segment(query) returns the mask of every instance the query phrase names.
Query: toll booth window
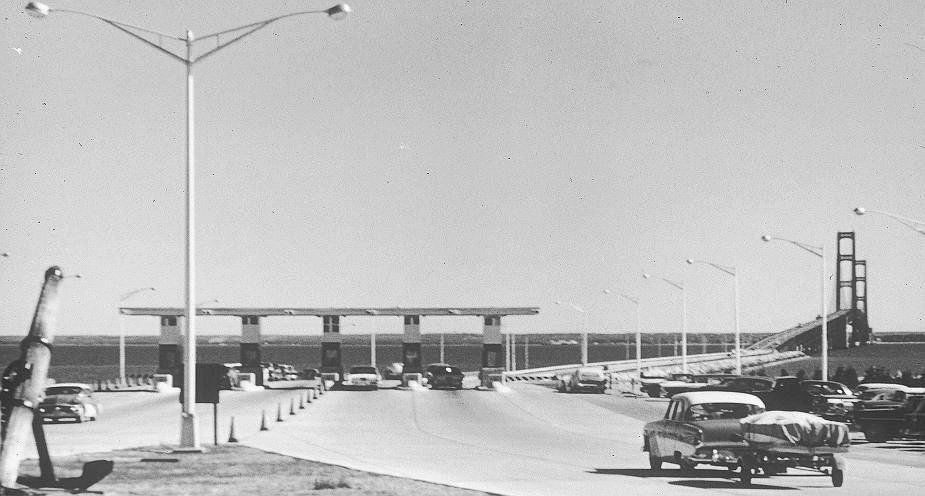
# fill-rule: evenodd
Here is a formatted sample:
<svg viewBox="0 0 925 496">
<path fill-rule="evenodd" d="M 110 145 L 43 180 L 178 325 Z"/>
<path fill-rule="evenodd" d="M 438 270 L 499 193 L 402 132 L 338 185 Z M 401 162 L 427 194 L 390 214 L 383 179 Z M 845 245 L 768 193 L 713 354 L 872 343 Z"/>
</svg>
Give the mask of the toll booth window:
<svg viewBox="0 0 925 496">
<path fill-rule="evenodd" d="M 255 316 L 244 316 L 243 318 L 242 316 L 243 324 L 246 325 L 259 325 L 259 317 Z"/>
<path fill-rule="evenodd" d="M 339 316 L 327 316 L 323 318 L 324 332 L 329 333 L 339 333 Z"/>
<path fill-rule="evenodd" d="M 484 317 L 484 325 L 487 326 L 500 326 L 500 316 L 488 316 Z"/>
<path fill-rule="evenodd" d="M 404 318 L 404 324 L 407 325 L 420 325 L 420 316 L 416 315 L 405 315 Z"/>
<path fill-rule="evenodd" d="M 177 317 L 175 316 L 163 316 L 161 320 L 161 325 L 164 326 L 176 326 L 177 324 Z"/>
</svg>

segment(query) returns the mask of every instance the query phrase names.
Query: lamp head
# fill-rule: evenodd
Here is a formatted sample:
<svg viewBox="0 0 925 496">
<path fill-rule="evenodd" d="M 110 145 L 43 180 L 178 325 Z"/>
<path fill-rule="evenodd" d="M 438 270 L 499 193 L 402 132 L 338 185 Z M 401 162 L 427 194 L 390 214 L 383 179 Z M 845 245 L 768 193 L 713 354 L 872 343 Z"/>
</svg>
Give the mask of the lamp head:
<svg viewBox="0 0 925 496">
<path fill-rule="evenodd" d="M 695 263 L 695 260 L 691 259 L 687 259 L 686 262 L 687 264 L 691 264 L 691 265 Z"/>
<path fill-rule="evenodd" d="M 325 11 L 331 19 L 336 20 L 342 20 L 346 18 L 351 9 L 348 4 L 338 4 L 331 7 Z"/>
<path fill-rule="evenodd" d="M 30 2 L 26 5 L 25 9 L 28 13 L 34 17 L 39 18 L 43 18 L 49 15 L 50 9 L 48 5 L 38 2 Z"/>
<path fill-rule="evenodd" d="M 864 207 L 860 207 L 860 206 L 854 209 L 855 214 L 859 215 L 863 215 L 866 213 L 866 209 Z"/>
<path fill-rule="evenodd" d="M 642 274 L 642 275 L 644 279 L 648 279 L 652 277 L 651 274 L 645 273 Z"/>
<path fill-rule="evenodd" d="M 564 303 L 560 300 L 556 300 L 554 303 L 557 305 L 561 305 Z"/>
<path fill-rule="evenodd" d="M 763 235 L 761 238 L 763 241 L 768 242 L 772 240 L 773 238 L 769 235 Z"/>
<path fill-rule="evenodd" d="M 601 293 L 605 294 L 609 294 L 612 292 L 608 289 L 605 289 L 601 291 L 603 292 Z"/>
</svg>

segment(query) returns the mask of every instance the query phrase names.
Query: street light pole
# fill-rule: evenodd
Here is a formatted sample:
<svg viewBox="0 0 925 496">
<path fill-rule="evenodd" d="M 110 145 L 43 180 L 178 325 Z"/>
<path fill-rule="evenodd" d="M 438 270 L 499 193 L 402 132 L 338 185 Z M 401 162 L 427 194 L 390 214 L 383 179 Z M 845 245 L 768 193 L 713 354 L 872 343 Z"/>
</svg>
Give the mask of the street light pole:
<svg viewBox="0 0 925 496">
<path fill-rule="evenodd" d="M 302 11 L 282 15 L 204 36 L 197 40 L 189 29 L 183 38 L 147 29 L 82 11 L 52 8 L 40 2 L 29 2 L 24 9 L 35 17 L 47 17 L 51 12 L 70 13 L 95 18 L 141 41 L 185 65 L 187 70 L 186 87 L 186 120 L 187 130 L 186 153 L 186 226 L 184 319 L 186 327 L 183 400 L 181 416 L 181 432 L 180 447 L 201 450 L 195 411 L 196 344 L 195 283 L 195 177 L 194 90 L 193 65 L 198 62 L 281 19 L 307 14 L 325 14 L 335 20 L 344 19 L 351 9 L 347 4 L 339 4 L 324 10 Z M 179 41 L 186 45 L 185 58 L 140 35 L 138 31 L 164 39 Z M 196 41 L 203 41 L 214 37 L 215 46 L 199 55 L 194 57 L 193 46 Z M 221 41 L 222 35 L 231 35 L 229 41 Z"/>
<path fill-rule="evenodd" d="M 119 375 L 120 383 L 124 385 L 126 378 L 126 364 L 125 335 L 120 311 L 118 316 L 119 332 Z M 145 291 L 156 291 L 156 287 L 143 287 L 124 293 L 119 300 L 120 305 L 132 296 Z"/>
<path fill-rule="evenodd" d="M 742 375 L 741 352 L 739 314 L 738 278 L 735 266 L 724 266 L 711 262 L 691 259 L 687 259 L 686 262 L 691 265 L 697 263 L 709 265 L 733 277 L 733 289 L 734 319 L 735 327 L 734 331 L 735 337 L 735 347 L 736 375 Z"/>
<path fill-rule="evenodd" d="M 659 276 L 658 278 L 681 291 L 682 315 L 681 345 L 682 349 L 682 370 L 684 373 L 688 373 L 687 343 L 687 318 L 686 291 L 683 282 L 679 283 L 673 281 Z M 643 273 L 643 278 L 648 279 L 654 277 L 647 273 Z"/>
<path fill-rule="evenodd" d="M 582 308 L 568 301 L 554 301 L 558 305 L 566 305 L 570 307 L 574 310 L 582 314 L 581 347 L 581 365 L 587 365 L 588 361 L 588 342 L 587 319 L 587 312 Z"/>
<path fill-rule="evenodd" d="M 641 378 L 641 321 L 640 298 L 621 293 L 620 296 L 629 301 L 635 304 L 636 313 L 636 330 L 635 335 L 636 357 L 636 375 L 637 379 Z"/>
<path fill-rule="evenodd" d="M 854 210 L 855 214 L 859 215 L 863 215 L 867 213 L 875 213 L 889 217 L 895 220 L 921 234 L 925 235 L 925 221 L 918 220 L 892 213 L 860 207 L 856 207 Z"/>
<path fill-rule="evenodd" d="M 828 347 L 827 324 L 827 303 L 825 263 L 825 245 L 816 246 L 784 238 L 763 235 L 761 240 L 768 242 L 775 240 L 784 241 L 794 245 L 816 256 L 820 257 L 821 281 L 821 330 L 822 334 L 821 339 L 822 380 L 828 380 Z"/>
</svg>

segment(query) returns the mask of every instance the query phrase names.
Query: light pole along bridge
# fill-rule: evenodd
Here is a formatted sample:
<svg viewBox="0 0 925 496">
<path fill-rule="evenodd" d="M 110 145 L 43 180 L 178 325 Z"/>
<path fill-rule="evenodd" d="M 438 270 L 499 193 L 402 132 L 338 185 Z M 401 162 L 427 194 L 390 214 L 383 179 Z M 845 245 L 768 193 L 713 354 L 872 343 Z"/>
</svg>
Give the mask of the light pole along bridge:
<svg viewBox="0 0 925 496">
<path fill-rule="evenodd" d="M 481 365 L 484 377 L 503 372 L 503 350 L 501 328 L 501 317 L 513 315 L 538 315 L 539 307 L 478 307 L 402 308 L 398 307 L 378 308 L 302 308 L 285 307 L 278 308 L 240 307 L 236 308 L 197 308 L 196 316 L 229 316 L 241 318 L 240 360 L 242 372 L 255 374 L 259 385 L 263 385 L 263 375 L 261 369 L 262 320 L 267 317 L 283 317 L 308 316 L 322 318 L 323 326 L 321 349 L 321 373 L 342 373 L 340 324 L 342 317 L 358 316 L 371 317 L 402 317 L 404 325 L 402 352 L 404 371 L 410 373 L 423 373 L 421 349 L 421 318 L 429 316 L 477 316 L 483 318 L 483 342 L 481 358 Z M 158 351 L 158 373 L 172 374 L 175 379 L 180 377 L 181 355 L 180 347 L 185 309 L 177 307 L 122 307 L 118 310 L 124 315 L 156 316 L 160 318 L 160 333 Z"/>
</svg>

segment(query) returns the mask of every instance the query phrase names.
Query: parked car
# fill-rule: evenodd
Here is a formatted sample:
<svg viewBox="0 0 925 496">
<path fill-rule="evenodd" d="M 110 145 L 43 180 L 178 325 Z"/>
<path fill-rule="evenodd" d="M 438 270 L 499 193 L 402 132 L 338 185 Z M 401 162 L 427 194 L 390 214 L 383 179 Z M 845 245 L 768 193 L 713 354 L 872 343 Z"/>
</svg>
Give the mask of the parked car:
<svg viewBox="0 0 925 496">
<path fill-rule="evenodd" d="M 365 388 L 375 390 L 379 389 L 379 383 L 381 378 L 376 368 L 371 365 L 365 365 L 361 366 L 352 366 L 344 376 L 340 386 L 347 388 Z"/>
<path fill-rule="evenodd" d="M 425 381 L 432 389 L 447 388 L 458 389 L 462 389 L 464 374 L 459 368 L 443 363 L 429 364 L 425 369 Z"/>
<path fill-rule="evenodd" d="M 659 385 L 664 395 L 669 398 L 678 393 L 694 391 L 710 386 L 719 386 L 727 382 L 740 376 L 732 374 L 684 374 L 690 377 L 678 382 L 667 381 L 660 384 Z"/>
<path fill-rule="evenodd" d="M 312 380 L 320 378 L 320 371 L 315 368 L 306 368 L 308 369 L 303 369 L 302 374 L 303 379 Z"/>
<path fill-rule="evenodd" d="M 394 362 L 387 366 L 385 370 L 384 378 L 387 380 L 393 380 L 398 379 L 399 381 L 402 377 L 403 369 L 403 362 Z"/>
<path fill-rule="evenodd" d="M 645 425 L 643 433 L 643 451 L 647 452 L 651 469 L 660 469 L 664 462 L 679 464 L 683 470 L 691 470 L 699 464 L 722 466 L 733 469 L 739 465 L 741 457 L 752 450 L 743 438 L 743 428 L 739 420 L 753 414 L 765 411 L 764 403 L 756 396 L 745 393 L 718 391 L 696 391 L 674 395 L 669 403 L 664 418 Z"/>
<path fill-rule="evenodd" d="M 897 437 L 904 436 L 919 437 L 918 432 L 922 430 L 916 413 L 925 397 L 925 388 L 912 388 L 897 384 L 877 384 L 876 386 L 864 388 L 855 404 L 853 415 L 854 422 L 858 429 L 863 432 L 868 442 L 884 442 Z"/>
<path fill-rule="evenodd" d="M 774 383 L 774 379 L 768 377 L 758 376 L 740 376 L 728 380 L 720 384 L 708 385 L 700 389 L 700 391 L 722 391 L 750 393 L 754 392 L 769 391 L 773 388 Z"/>
<path fill-rule="evenodd" d="M 81 383 L 60 383 L 45 388 L 45 397 L 39 406 L 39 414 L 43 420 L 55 422 L 68 419 L 79 423 L 89 420 L 96 420 L 99 416 L 101 407 L 93 395 L 92 389 L 89 385 Z"/>
<path fill-rule="evenodd" d="M 853 417 L 854 406 L 859 398 L 846 386 L 838 382 L 815 380 L 805 380 L 800 383 L 801 388 L 812 397 L 812 408 L 811 412 L 825 419 L 841 422 L 850 423 Z"/>
<path fill-rule="evenodd" d="M 607 385 L 607 379 L 604 373 L 603 367 L 595 366 L 588 367 L 586 366 L 577 369 L 567 376 L 559 379 L 558 390 L 561 392 L 577 392 L 590 391 L 602 394 L 605 392 Z"/>
</svg>

